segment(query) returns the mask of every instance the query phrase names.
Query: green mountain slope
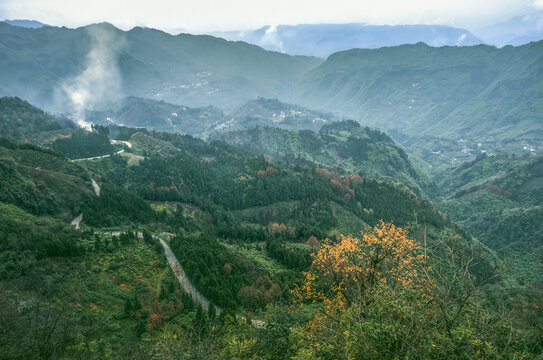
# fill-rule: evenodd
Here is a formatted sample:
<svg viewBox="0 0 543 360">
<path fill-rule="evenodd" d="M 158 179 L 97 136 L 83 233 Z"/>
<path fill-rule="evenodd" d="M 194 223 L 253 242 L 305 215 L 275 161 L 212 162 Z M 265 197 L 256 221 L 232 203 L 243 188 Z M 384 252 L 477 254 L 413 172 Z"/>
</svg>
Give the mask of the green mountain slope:
<svg viewBox="0 0 543 360">
<path fill-rule="evenodd" d="M 215 137 L 234 144 L 240 145 L 251 151 L 269 155 L 276 159 L 292 163 L 308 164 L 367 177 L 384 178 L 402 183 L 420 195 L 425 192 L 430 194 L 435 190 L 426 174 L 417 168 L 408 158 L 407 154 L 394 143 L 392 139 L 382 132 L 361 127 L 357 122 L 350 121 L 332 123 L 322 126 L 319 132 L 306 130 L 292 131 L 275 128 L 257 128 L 219 133 Z"/>
<path fill-rule="evenodd" d="M 57 216 L 65 220 L 71 220 L 81 211 L 83 203 L 90 198 L 92 189 L 89 176 L 82 168 L 75 164 L 68 162 L 66 158 L 60 154 L 31 145 L 19 145 L 3 142 L 0 146 L 0 159 L 2 192 L 0 196 L 0 201 L 18 206 L 34 214 L 40 215 L 45 214 Z"/>
<path fill-rule="evenodd" d="M 536 325 L 525 320 L 536 310 L 517 301 L 520 310 L 527 311 L 517 324 L 493 309 L 496 294 L 505 289 L 500 279 L 491 277 L 498 262 L 494 252 L 470 236 L 437 210 L 432 203 L 391 182 L 352 175 L 341 176 L 328 169 L 282 163 L 221 141 L 206 141 L 189 136 L 155 131 L 111 127 L 111 132 L 132 144 L 122 154 L 73 162 L 61 155 L 33 144 L 16 144 L 2 140 L 0 163 L 2 190 L 0 202 L 0 290 L 1 337 L 0 352 L 12 358 L 31 357 L 37 352 L 51 358 L 115 358 L 184 357 L 188 352 L 207 359 L 237 354 L 241 343 L 244 355 L 277 359 L 279 349 L 287 355 L 311 351 L 312 342 L 304 335 L 294 344 L 275 345 L 274 338 L 292 339 L 290 332 L 302 333 L 318 317 L 321 301 L 306 303 L 300 312 L 289 306 L 297 300 L 292 290 L 304 282 L 304 272 L 311 269 L 312 253 L 329 237 L 331 247 L 343 241 L 340 234 L 358 235 L 363 225 L 380 225 L 383 220 L 409 230 L 409 237 L 414 240 L 410 253 L 395 260 L 400 264 L 429 256 L 428 263 L 432 268 L 420 267 L 420 271 L 431 278 L 416 282 L 430 290 L 404 289 L 403 282 L 379 281 L 371 291 L 385 298 L 359 293 L 369 302 L 371 316 L 355 321 L 346 316 L 357 307 L 338 311 L 341 324 L 367 327 L 388 334 L 392 325 L 396 334 L 412 330 L 413 319 L 427 340 L 411 353 L 437 355 L 440 359 L 461 351 L 474 358 L 480 349 L 507 357 L 537 354 Z M 338 154 L 369 141 L 371 153 L 396 151 L 399 159 L 407 160 L 387 136 L 348 122 L 324 126 L 321 132 L 276 130 L 282 134 L 305 134 L 318 138 L 333 137 Z M 168 242 L 186 273 L 198 290 L 225 311 L 219 316 L 212 310 L 204 313 L 181 289 L 166 264 L 162 249 L 152 234 Z M 78 232 L 68 222 L 79 210 L 84 215 Z M 398 237 L 381 243 L 392 250 L 408 240 Z M 388 255 L 378 243 L 374 248 L 377 254 L 369 266 Z M 369 344 L 385 351 L 391 346 L 380 337 Z M 254 326 L 235 314 L 266 319 Z M 91 192 L 90 177 L 102 187 L 99 196 Z M 445 335 L 450 315 L 454 317 L 454 331 Z M 385 313 L 394 313 L 384 328 L 381 321 Z M 480 328 L 490 318 L 496 326 Z M 108 138 L 108 129 L 100 128 L 101 136 Z M 323 358 L 338 358 L 333 353 L 323 353 Z M 366 228 L 363 234 L 371 236 L 372 232 Z"/>
<path fill-rule="evenodd" d="M 156 228 L 189 236 L 194 232 L 204 232 L 214 237 L 208 246 L 215 247 L 217 239 L 233 243 L 259 241 L 272 241 L 269 246 L 275 250 L 262 254 L 298 271 L 308 266 L 308 249 L 304 244 L 312 234 L 321 238 L 342 233 L 356 233 L 363 224 L 375 225 L 382 219 L 405 227 L 418 222 L 428 225 L 428 238 L 433 239 L 446 229 L 458 233 L 468 244 L 472 241 L 457 227 L 439 214 L 433 205 L 400 186 L 383 181 L 351 175 L 341 176 L 327 170 L 281 164 L 220 141 L 207 142 L 189 136 L 124 128 L 131 145 L 123 154 L 100 159 L 72 162 L 60 154 L 29 144 L 18 145 L 5 140 L 1 148 L 2 192 L 1 202 L 6 205 L 7 218 L 12 211 L 23 211 L 36 223 L 53 216 L 67 224 L 79 213 L 83 214 L 82 229 L 141 227 Z M 392 151 L 405 166 L 414 171 L 406 157 L 384 134 L 360 128 L 356 122 L 327 125 L 320 133 L 304 132 L 315 137 L 336 137 L 337 144 L 329 147 L 344 156 L 361 138 L 371 146 L 367 155 Z M 219 276 L 212 269 L 202 270 L 197 263 L 198 272 L 188 270 L 204 293 L 223 306 L 239 306 L 238 300 L 217 291 L 204 279 Z M 286 238 L 269 240 L 269 224 L 290 229 Z M 246 258 L 243 262 L 254 280 L 266 272 Z M 102 189 L 99 196 L 94 196 L 90 182 L 90 175 L 99 182 Z M 192 218 L 184 214 L 184 206 L 196 208 L 197 215 Z M 229 294 L 236 294 L 245 281 L 233 284 Z M 290 216 L 279 210 L 286 203 L 290 203 Z M 305 133 L 277 129 L 280 134 L 297 135 Z M 283 286 L 289 286 L 291 280 L 273 278 Z M 139 156 L 139 161 L 129 164 L 127 159 Z M 367 172 L 376 171 L 367 162 Z M 242 256 L 236 252 L 221 256 Z M 5 231 L 13 231 L 10 224 Z M 169 208 L 169 203 L 180 205 Z"/>
<path fill-rule="evenodd" d="M 137 28 L 124 32 L 107 23 L 91 25 L 75 29 L 48 27 L 37 29 L 28 29 L 0 23 L 0 95 L 19 96 L 48 109 L 52 108 L 55 94 L 66 82 L 85 70 L 86 56 L 95 45 L 103 57 L 112 57 L 119 70 L 122 80 L 121 89 L 124 94 L 146 97 L 194 106 L 205 106 L 213 104 L 222 108 L 231 109 L 258 95 L 273 97 L 288 93 L 293 82 L 305 72 L 319 64 L 321 60 L 309 57 L 295 57 L 275 52 L 266 51 L 256 46 L 241 42 L 229 42 L 220 38 L 182 34 L 175 36 L 153 29 Z"/>
<path fill-rule="evenodd" d="M 483 150 L 493 152 L 504 149 L 522 152 L 523 141 L 540 145 L 543 84 L 543 41 L 517 47 L 506 47 L 499 49 L 487 46 L 433 48 L 420 44 L 370 50 L 357 49 L 333 54 L 321 65 L 307 74 L 299 83 L 296 90 L 296 102 L 312 108 L 345 114 L 365 124 L 388 130 L 417 155 L 432 164 L 450 163 L 452 159 L 465 153 L 473 153 L 472 158 Z M 456 142 L 461 139 L 466 139 L 461 144 Z"/>
<path fill-rule="evenodd" d="M 541 278 L 537 275 L 543 271 L 543 259 L 541 255 L 543 247 L 543 158 L 537 157 L 510 158 L 503 156 L 481 156 L 475 160 L 450 169 L 435 179 L 444 194 L 438 204 L 439 208 L 446 213 L 456 222 L 488 246 L 504 256 L 512 271 L 519 275 L 521 281 L 541 283 Z"/>
</svg>

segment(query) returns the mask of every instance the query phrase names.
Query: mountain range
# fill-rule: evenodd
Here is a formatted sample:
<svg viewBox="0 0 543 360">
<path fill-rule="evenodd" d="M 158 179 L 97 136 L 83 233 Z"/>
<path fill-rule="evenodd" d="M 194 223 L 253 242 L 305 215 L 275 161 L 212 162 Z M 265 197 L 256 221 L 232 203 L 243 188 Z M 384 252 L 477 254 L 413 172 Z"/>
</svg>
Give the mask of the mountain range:
<svg viewBox="0 0 543 360">
<path fill-rule="evenodd" d="M 234 104 L 239 105 L 256 94 L 268 97 L 276 97 L 289 94 L 295 80 L 322 61 L 312 57 L 295 57 L 274 52 L 268 52 L 256 46 L 240 42 L 231 42 L 210 36 L 182 34 L 175 36 L 154 29 L 135 28 L 125 33 L 109 24 L 98 24 L 76 29 L 59 28 L 49 26 L 36 29 L 23 28 L 0 22 L 0 94 L 20 96 L 48 109 L 53 109 L 68 96 L 63 91 L 81 73 L 89 66 L 88 54 L 95 48 L 94 66 L 87 74 L 98 88 L 104 84 L 116 86 L 121 93 L 194 106 L 206 106 L 212 103 L 222 108 L 231 109 Z M 98 59 L 109 59 L 105 67 Z M 120 78 L 117 84 L 108 83 L 115 78 Z"/>
<path fill-rule="evenodd" d="M 358 48 L 378 48 L 423 42 L 433 47 L 446 46 L 469 46 L 483 43 L 483 41 L 475 36 L 467 30 L 441 25 L 399 25 L 395 26 L 381 25 L 353 24 L 312 24 L 267 26 L 254 30 L 222 32 L 211 34 L 235 41 L 243 41 L 260 46 L 268 50 L 281 52 L 296 55 L 306 55 L 324 58 L 335 52 Z"/>
<path fill-rule="evenodd" d="M 151 358 L 244 359 L 541 359 L 542 348 L 543 157 L 539 154 L 543 141 L 543 41 L 498 49 L 489 45 L 432 47 L 423 43 L 335 52 L 326 58 L 295 56 L 210 36 L 174 35 L 143 27 L 124 32 L 106 23 L 71 29 L 48 26 L 33 28 L 0 23 L 0 339 L 0 354 L 6 359 L 147 359 Z"/>
<path fill-rule="evenodd" d="M 306 74 L 296 86 L 295 102 L 314 109 L 339 113 L 357 120 L 364 124 L 387 130 L 395 138 L 421 157 L 435 164 L 439 163 L 444 151 L 450 153 L 455 148 L 454 155 L 443 158 L 448 162 L 462 154 L 503 149 L 519 153 L 523 152 L 524 142 L 541 145 L 541 115 L 543 111 L 543 41 L 516 47 L 507 47 L 500 49 L 485 45 L 469 47 L 449 47 L 433 48 L 421 43 L 373 50 L 355 49 L 334 54 L 315 69 Z"/>
<path fill-rule="evenodd" d="M 293 56 L 267 50 L 242 42 L 233 42 L 209 36 L 182 34 L 175 36 L 153 29 L 137 28 L 124 32 L 108 24 L 99 24 L 77 29 L 50 27 L 31 29 L 0 23 L 0 95 L 16 95 L 48 110 L 82 117 L 81 109 L 97 111 L 115 107 L 114 103 L 126 96 L 134 96 L 194 108 L 214 106 L 229 114 L 259 96 L 297 104 L 321 113 L 333 113 L 337 118 L 347 117 L 366 125 L 385 130 L 429 167 L 436 167 L 462 159 L 473 159 L 481 152 L 495 153 L 503 150 L 522 153 L 541 146 L 541 125 L 543 82 L 543 41 L 516 47 L 509 46 L 499 49 L 489 45 L 431 47 L 422 43 L 374 49 L 355 49 L 334 53 L 324 61 L 315 57 Z M 86 104 L 78 103 L 82 94 L 86 94 Z M 316 130 L 315 123 L 311 123 L 306 128 Z M 173 106 L 168 114 L 176 113 Z"/>
</svg>

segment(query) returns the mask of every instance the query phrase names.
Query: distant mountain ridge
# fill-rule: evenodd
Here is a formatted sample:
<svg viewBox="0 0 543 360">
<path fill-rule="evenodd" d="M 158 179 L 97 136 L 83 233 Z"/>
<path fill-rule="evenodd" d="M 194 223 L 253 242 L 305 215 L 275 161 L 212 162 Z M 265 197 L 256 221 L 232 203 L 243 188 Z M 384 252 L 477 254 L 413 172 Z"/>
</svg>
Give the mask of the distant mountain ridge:
<svg viewBox="0 0 543 360">
<path fill-rule="evenodd" d="M 106 72 L 112 70 L 118 71 L 120 93 L 193 106 L 206 106 L 210 104 L 231 110 L 257 95 L 272 97 L 289 94 L 293 83 L 305 73 L 319 64 L 321 60 L 310 57 L 294 57 L 284 54 L 266 51 L 256 46 L 240 42 L 232 42 L 206 35 L 181 34 L 174 36 L 158 30 L 137 27 L 125 32 L 108 23 L 95 24 L 75 29 L 61 28 L 49 26 L 36 29 L 23 28 L 0 22 L 0 96 L 18 96 L 50 111 L 59 103 L 59 90 L 85 71 L 89 52 L 94 49 L 99 57 L 110 57 L 112 65 L 98 70 Z M 106 73 L 100 80 L 109 81 L 112 77 Z"/>
<path fill-rule="evenodd" d="M 480 44 L 484 42 L 467 30 L 443 25 L 399 25 L 395 26 L 383 25 L 369 25 L 357 23 L 350 24 L 313 24 L 266 26 L 255 30 L 220 32 L 213 34 L 231 40 L 248 42 L 272 51 L 278 51 L 293 55 L 307 55 L 325 58 L 335 52 L 359 48 L 376 48 L 423 42 L 430 46 L 468 46 Z"/>
<path fill-rule="evenodd" d="M 14 20 L 6 20 L 8 19 L 2 21 L 10 25 L 27 28 L 37 29 L 48 25 L 35 20 L 18 19 Z"/>
<path fill-rule="evenodd" d="M 465 153 L 471 153 L 473 157 L 482 151 L 504 151 L 523 152 L 527 142 L 529 146 L 541 146 L 543 103 L 543 41 L 516 47 L 505 47 L 501 49 L 485 45 L 470 47 L 449 47 L 433 48 L 421 43 L 373 50 L 355 49 L 333 54 L 321 65 L 307 74 L 297 85 L 295 102 L 316 110 L 339 113 L 359 121 L 363 124 L 386 130 L 411 150 L 416 149 L 420 157 L 432 161 L 441 157 L 444 151 L 449 151 L 450 144 L 444 142 L 453 142 L 459 148 L 445 161 L 449 161 Z"/>
<path fill-rule="evenodd" d="M 48 27 L 29 29 L 0 23 L 0 96 L 18 96 L 49 111 L 57 110 L 70 99 L 61 90 L 75 78 L 85 75 L 91 50 L 101 49 L 100 56 L 110 56 L 109 67 L 118 69 L 118 89 L 105 99 L 111 103 L 128 96 L 172 104 L 168 106 L 146 102 L 140 109 L 147 107 L 159 108 L 159 123 L 152 125 L 157 129 L 202 135 L 203 130 L 230 122 L 219 111 L 229 114 L 258 97 L 280 100 L 306 109 L 291 108 L 268 113 L 262 105 L 251 104 L 257 116 L 243 115 L 243 122 L 233 122 L 234 127 L 269 126 L 269 115 L 277 114 L 271 125 L 296 130 L 302 128 L 318 130 L 320 113 L 339 118 L 349 118 L 368 126 L 385 130 L 423 162 L 434 167 L 474 158 L 482 152 L 536 152 L 541 147 L 543 103 L 543 40 L 518 47 L 508 46 L 500 49 L 489 45 L 432 47 L 422 43 L 374 49 L 355 49 L 333 53 L 324 61 L 315 57 L 293 56 L 270 51 L 242 42 L 232 42 L 214 37 L 183 34 L 175 36 L 154 29 L 136 28 L 126 32 L 106 23 L 75 29 Z M 205 126 L 197 130 L 200 115 L 192 117 L 188 129 L 170 115 L 183 106 L 190 108 L 204 108 L 210 105 L 216 106 L 215 119 L 205 116 Z M 100 88 L 81 89 L 91 94 L 102 94 L 110 89 L 99 82 L 111 79 L 106 74 L 95 82 Z M 60 95 L 65 96 L 64 103 L 58 101 Z M 93 37 L 99 31 L 103 37 Z"/>
<path fill-rule="evenodd" d="M 508 45 L 519 46 L 530 42 L 543 40 L 543 10 L 537 10 L 527 14 L 519 16 L 487 26 L 484 26 L 473 29 L 473 32 L 490 44 L 500 47 Z"/>
</svg>

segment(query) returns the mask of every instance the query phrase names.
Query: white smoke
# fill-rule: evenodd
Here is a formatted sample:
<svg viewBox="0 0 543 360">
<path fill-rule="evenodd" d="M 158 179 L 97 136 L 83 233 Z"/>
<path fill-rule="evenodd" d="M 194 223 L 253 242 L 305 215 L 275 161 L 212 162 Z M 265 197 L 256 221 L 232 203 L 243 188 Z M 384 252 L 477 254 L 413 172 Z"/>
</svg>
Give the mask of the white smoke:
<svg viewBox="0 0 543 360">
<path fill-rule="evenodd" d="M 262 47 L 275 50 L 284 53 L 283 43 L 280 39 L 277 33 L 277 25 L 272 25 L 267 29 L 266 29 L 265 33 L 260 42 L 262 46 Z"/>
<path fill-rule="evenodd" d="M 93 109 L 103 103 L 112 101 L 121 97 L 121 77 L 118 65 L 118 56 L 124 45 L 124 40 L 113 30 L 100 25 L 96 25 L 88 28 L 88 32 L 91 39 L 91 49 L 87 55 L 85 69 L 78 76 L 65 82 L 62 87 L 61 91 L 68 100 L 70 114 L 73 120 L 82 127 L 87 129 L 91 129 L 91 124 L 85 120 L 85 114 L 86 110 Z"/>
</svg>

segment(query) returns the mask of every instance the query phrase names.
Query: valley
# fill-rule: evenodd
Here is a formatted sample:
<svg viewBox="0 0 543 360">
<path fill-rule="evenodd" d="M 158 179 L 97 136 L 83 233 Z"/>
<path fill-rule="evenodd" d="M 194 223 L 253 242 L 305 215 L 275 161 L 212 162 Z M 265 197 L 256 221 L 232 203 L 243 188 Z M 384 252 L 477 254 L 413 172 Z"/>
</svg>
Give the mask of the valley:
<svg viewBox="0 0 543 360">
<path fill-rule="evenodd" d="M 171 34 L 141 26 L 124 31 L 106 22 L 78 28 L 47 26 L 22 27 L 0 22 L 0 294 L 0 344 L 0 358 L 14 359 L 541 359 L 543 319 L 543 163 L 540 151 L 543 145 L 543 40 L 515 47 L 482 45 L 471 33 L 464 38 L 467 46 L 430 46 L 422 43 L 333 51 L 329 42 L 321 47 L 327 58 L 314 57 L 293 42 L 302 55 L 292 55 L 207 35 Z M 302 25 L 278 28 L 277 37 L 316 29 Z M 463 29 L 435 27 L 451 43 Z M 262 29 L 244 34 L 258 44 Z M 419 31 L 419 27 L 400 27 L 405 32 Z M 369 33 L 386 29 L 365 27 Z"/>
</svg>

